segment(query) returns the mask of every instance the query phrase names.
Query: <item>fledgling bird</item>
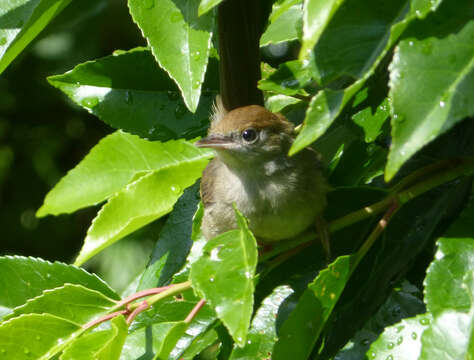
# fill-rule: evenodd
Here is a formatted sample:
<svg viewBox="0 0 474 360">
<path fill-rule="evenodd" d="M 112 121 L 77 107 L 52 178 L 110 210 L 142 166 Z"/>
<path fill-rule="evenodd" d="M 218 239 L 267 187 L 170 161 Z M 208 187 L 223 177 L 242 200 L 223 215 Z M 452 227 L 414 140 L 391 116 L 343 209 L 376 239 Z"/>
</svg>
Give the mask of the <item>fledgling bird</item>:
<svg viewBox="0 0 474 360">
<path fill-rule="evenodd" d="M 237 227 L 233 206 L 233 202 L 248 220 L 249 227 L 259 242 L 271 242 L 289 238 L 297 235 L 316 223 L 326 204 L 326 193 L 329 187 L 322 173 L 319 155 L 309 147 L 289 158 L 288 152 L 294 139 L 294 127 L 283 115 L 271 112 L 259 105 L 250 105 L 226 112 L 218 105 L 211 124 L 208 136 L 196 142 L 196 146 L 215 149 L 217 156 L 208 165 L 204 171 L 201 182 L 201 196 L 204 206 L 202 229 L 204 235 L 208 240 L 221 233 Z M 329 244 L 323 242 L 324 249 L 329 253 Z"/>
</svg>

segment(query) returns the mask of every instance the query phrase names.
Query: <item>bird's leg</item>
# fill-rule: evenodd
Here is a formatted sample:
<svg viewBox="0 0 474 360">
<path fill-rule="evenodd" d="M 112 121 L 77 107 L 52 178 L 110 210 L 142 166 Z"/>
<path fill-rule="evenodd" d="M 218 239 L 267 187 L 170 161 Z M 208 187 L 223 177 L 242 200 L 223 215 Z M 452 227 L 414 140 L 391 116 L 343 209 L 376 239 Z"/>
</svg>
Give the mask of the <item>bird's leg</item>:
<svg viewBox="0 0 474 360">
<path fill-rule="evenodd" d="M 317 233 L 321 242 L 323 248 L 325 252 L 326 258 L 327 263 L 329 263 L 331 259 L 330 238 L 329 229 L 327 223 L 324 218 L 323 216 L 319 215 L 316 219 L 315 224 Z"/>
</svg>

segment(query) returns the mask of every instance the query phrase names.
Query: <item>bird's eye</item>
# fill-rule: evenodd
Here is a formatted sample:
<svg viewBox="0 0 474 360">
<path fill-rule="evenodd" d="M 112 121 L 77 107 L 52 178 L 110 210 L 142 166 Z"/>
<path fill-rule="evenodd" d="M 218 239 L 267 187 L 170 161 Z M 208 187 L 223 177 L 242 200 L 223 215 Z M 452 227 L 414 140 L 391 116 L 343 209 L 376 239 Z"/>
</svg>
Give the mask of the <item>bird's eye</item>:
<svg viewBox="0 0 474 360">
<path fill-rule="evenodd" d="M 256 141 L 258 136 L 257 132 L 255 129 L 251 128 L 244 130 L 241 135 L 244 141 L 248 143 L 252 143 Z"/>
</svg>

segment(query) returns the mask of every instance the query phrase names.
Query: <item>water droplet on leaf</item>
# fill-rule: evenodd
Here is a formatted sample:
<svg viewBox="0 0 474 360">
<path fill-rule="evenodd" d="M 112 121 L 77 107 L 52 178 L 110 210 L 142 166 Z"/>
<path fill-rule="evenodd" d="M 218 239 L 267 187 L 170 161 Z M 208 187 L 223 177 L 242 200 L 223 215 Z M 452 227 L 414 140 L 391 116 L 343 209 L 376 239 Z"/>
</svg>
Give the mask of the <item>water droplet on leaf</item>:
<svg viewBox="0 0 474 360">
<path fill-rule="evenodd" d="M 196 80 L 193 84 L 192 88 L 194 89 L 198 89 L 200 87 L 201 83 L 199 80 Z"/>
<path fill-rule="evenodd" d="M 426 55 L 431 55 L 433 46 L 432 42 L 429 40 L 425 40 L 422 46 L 421 52 Z"/>
<path fill-rule="evenodd" d="M 81 102 L 81 105 L 88 108 L 92 108 L 98 104 L 99 100 L 97 97 L 86 97 L 88 98 L 84 98 Z"/>
<path fill-rule="evenodd" d="M 37 335 L 36 338 L 37 341 L 40 341 L 41 340 L 41 336 L 39 335 Z"/>
<path fill-rule="evenodd" d="M 392 355 L 388 355 L 390 356 L 387 356 L 386 360 L 393 360 L 393 356 Z"/>
<path fill-rule="evenodd" d="M 395 345 L 391 342 L 389 344 L 388 342 L 387 348 L 389 349 L 393 349 Z"/>
<path fill-rule="evenodd" d="M 425 318 L 424 318 L 420 320 L 420 324 L 423 325 L 428 325 L 430 323 L 429 319 Z"/>
<path fill-rule="evenodd" d="M 125 102 L 128 104 L 133 104 L 133 95 L 131 91 L 129 90 L 128 89 L 125 93 Z"/>
<path fill-rule="evenodd" d="M 440 101 L 439 105 L 441 105 L 439 106 L 443 108 L 445 106 L 445 102 L 444 101 Z"/>
<path fill-rule="evenodd" d="M 413 332 L 412 332 L 411 336 L 413 340 L 416 340 L 417 338 L 417 333 Z"/>
<path fill-rule="evenodd" d="M 181 190 L 180 186 L 178 185 L 172 185 L 171 187 L 171 191 L 176 194 L 180 192 Z"/>
<path fill-rule="evenodd" d="M 414 44 L 414 42 L 413 41 L 409 41 L 408 45 L 409 43 L 409 46 L 413 46 Z"/>
<path fill-rule="evenodd" d="M 7 39 L 5 37 L 1 37 L 3 38 L 0 38 L 0 46 L 5 45 L 7 43 Z"/>
<path fill-rule="evenodd" d="M 24 351 L 25 354 L 29 354 L 30 352 L 31 351 L 27 348 L 25 348 Z"/>
<path fill-rule="evenodd" d="M 403 342 L 403 338 L 401 335 L 397 340 L 397 345 L 399 345 Z"/>
<path fill-rule="evenodd" d="M 420 18 L 421 18 L 422 14 L 420 10 L 416 10 L 415 12 L 417 17 Z"/>
<path fill-rule="evenodd" d="M 209 280 L 211 283 L 215 281 L 215 280 L 212 276 Z"/>
</svg>

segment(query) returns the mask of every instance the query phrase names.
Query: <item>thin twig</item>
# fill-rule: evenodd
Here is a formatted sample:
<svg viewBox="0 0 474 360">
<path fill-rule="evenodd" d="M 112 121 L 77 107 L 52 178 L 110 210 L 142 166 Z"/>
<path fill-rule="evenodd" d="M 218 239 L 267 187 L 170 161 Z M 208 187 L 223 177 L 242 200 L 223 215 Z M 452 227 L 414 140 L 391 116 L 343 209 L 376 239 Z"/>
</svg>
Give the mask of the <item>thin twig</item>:
<svg viewBox="0 0 474 360">
<path fill-rule="evenodd" d="M 138 314 L 143 311 L 147 309 L 149 306 L 148 302 L 145 300 L 144 300 L 133 310 L 127 318 L 126 321 L 128 325 L 130 325 Z"/>
<path fill-rule="evenodd" d="M 148 296 L 160 293 L 172 287 L 174 285 L 169 285 L 163 287 L 147 289 L 136 293 L 129 296 L 119 301 L 115 307 L 119 308 L 124 306 L 138 299 Z"/>
<path fill-rule="evenodd" d="M 187 316 L 184 321 L 184 322 L 188 324 L 193 320 L 200 310 L 206 303 L 207 302 L 203 299 L 201 299 L 194 307 L 191 311 Z"/>
<path fill-rule="evenodd" d="M 126 309 L 123 310 L 117 311 L 103 316 L 99 318 L 89 322 L 81 327 L 84 328 L 82 329 L 86 330 L 99 324 L 120 315 L 127 315 L 130 311 Z"/>
</svg>

